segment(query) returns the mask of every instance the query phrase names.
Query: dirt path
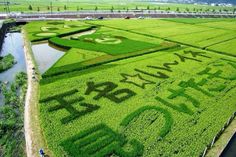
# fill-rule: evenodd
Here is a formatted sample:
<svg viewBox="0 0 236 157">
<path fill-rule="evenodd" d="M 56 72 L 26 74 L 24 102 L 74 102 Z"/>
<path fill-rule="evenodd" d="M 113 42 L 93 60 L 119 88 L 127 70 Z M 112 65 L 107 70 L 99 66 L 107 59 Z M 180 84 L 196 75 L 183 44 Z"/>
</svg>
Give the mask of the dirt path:
<svg viewBox="0 0 236 157">
<path fill-rule="evenodd" d="M 26 148 L 27 155 L 28 157 L 32 157 L 34 156 L 32 150 L 32 131 L 30 125 L 30 105 L 31 103 L 30 98 L 32 97 L 31 93 L 33 93 L 33 91 L 32 86 L 33 82 L 32 78 L 33 72 L 32 68 L 34 67 L 32 61 L 30 54 L 29 56 L 29 51 L 27 46 L 25 45 L 28 43 L 24 43 L 24 49 L 26 64 L 27 69 L 28 83 L 28 87 L 26 95 L 25 105 L 24 120 L 24 128 L 25 132 Z M 24 41 L 26 42 L 25 39 Z"/>
<path fill-rule="evenodd" d="M 24 120 L 24 126 L 26 145 L 26 149 L 27 157 L 38 157 L 40 153 L 38 153 L 40 148 L 43 148 L 48 156 L 52 156 L 47 148 L 46 142 L 44 141 L 44 137 L 42 133 L 40 125 L 39 112 L 38 106 L 39 92 L 39 79 L 40 75 L 38 73 L 37 75 L 35 64 L 33 57 L 31 46 L 30 42 L 27 39 L 25 31 L 23 29 L 22 33 L 24 38 L 24 50 L 26 63 L 28 79 L 28 87 L 26 95 L 25 105 Z"/>
</svg>

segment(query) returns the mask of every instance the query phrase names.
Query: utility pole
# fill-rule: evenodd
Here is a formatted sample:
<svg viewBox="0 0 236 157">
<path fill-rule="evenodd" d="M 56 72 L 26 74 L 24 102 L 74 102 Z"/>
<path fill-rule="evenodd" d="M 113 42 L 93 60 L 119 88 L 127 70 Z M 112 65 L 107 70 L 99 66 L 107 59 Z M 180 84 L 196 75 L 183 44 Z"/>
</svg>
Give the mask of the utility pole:
<svg viewBox="0 0 236 157">
<path fill-rule="evenodd" d="M 8 0 L 4 0 L 4 2 L 6 14 L 10 13 L 9 4 Z"/>
<path fill-rule="evenodd" d="M 8 11 L 10 14 L 10 2 L 8 0 L 7 5 Z"/>
</svg>

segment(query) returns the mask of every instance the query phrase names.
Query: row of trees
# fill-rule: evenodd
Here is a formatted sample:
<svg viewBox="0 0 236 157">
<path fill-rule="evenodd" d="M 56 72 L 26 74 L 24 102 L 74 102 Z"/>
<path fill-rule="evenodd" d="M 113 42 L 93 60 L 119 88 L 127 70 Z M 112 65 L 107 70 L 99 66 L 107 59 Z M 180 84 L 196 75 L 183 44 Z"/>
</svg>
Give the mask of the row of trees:
<svg viewBox="0 0 236 157">
<path fill-rule="evenodd" d="M 30 11 L 34 10 L 32 5 L 31 4 L 28 6 L 28 10 L 32 10 Z M 64 5 L 63 8 L 65 11 L 68 9 L 67 5 Z M 51 10 L 52 8 L 52 6 L 47 6 L 47 10 Z M 83 10 L 83 8 L 79 8 L 79 6 L 77 6 L 77 11 L 82 10 Z M 57 7 L 57 11 L 60 11 L 62 9 L 59 7 Z M 40 11 L 40 7 L 37 7 L 37 11 Z M 95 9 L 96 10 L 98 10 L 97 6 Z"/>
<path fill-rule="evenodd" d="M 155 11 L 160 10 L 170 11 L 172 10 L 178 12 L 182 12 L 180 11 L 185 12 L 228 12 L 231 10 L 225 9 L 221 9 L 217 10 L 213 8 L 214 9 L 208 9 L 210 8 L 204 9 L 200 8 L 200 9 L 195 8 L 191 9 L 190 8 L 180 9 L 178 6 L 176 9 L 172 9 L 169 7 L 161 8 L 160 6 L 156 8 L 150 9 L 150 5 L 149 7 L 148 5 L 146 9 L 139 9 L 137 5 L 135 8 L 135 10 L 142 10 L 140 11 L 146 10 L 150 11 L 151 10 Z M 68 10 L 68 9 L 67 5 L 65 5 L 62 7 L 64 11 Z M 76 9 L 77 11 L 82 10 L 84 9 L 82 7 L 81 9 L 78 5 Z M 33 9 L 32 5 L 29 5 L 28 9 L 32 11 Z M 52 10 L 52 6 L 47 6 L 47 10 Z M 112 6 L 110 10 L 112 12 L 116 9 Z M 57 7 L 57 11 L 61 11 L 61 7 Z M 96 5 L 94 9 L 96 12 L 98 9 L 98 8 Z M 123 10 L 129 11 L 129 8 L 123 8 Z M 235 7 L 232 11 L 235 13 L 236 13 L 236 9 Z M 39 12 L 40 11 L 40 7 L 37 7 L 37 11 Z"/>
</svg>

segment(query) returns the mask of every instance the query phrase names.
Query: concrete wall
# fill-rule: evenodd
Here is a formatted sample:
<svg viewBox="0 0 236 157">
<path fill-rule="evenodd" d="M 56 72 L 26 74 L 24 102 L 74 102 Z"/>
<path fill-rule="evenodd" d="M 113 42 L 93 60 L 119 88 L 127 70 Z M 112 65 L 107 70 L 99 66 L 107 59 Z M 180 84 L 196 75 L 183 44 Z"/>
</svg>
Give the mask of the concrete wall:
<svg viewBox="0 0 236 157">
<path fill-rule="evenodd" d="M 1 28 L 0 29 L 0 55 L 1 53 L 2 47 L 4 40 L 6 34 L 9 28 L 15 26 L 16 24 L 16 22 L 11 22 L 9 23 L 3 23 Z"/>
</svg>

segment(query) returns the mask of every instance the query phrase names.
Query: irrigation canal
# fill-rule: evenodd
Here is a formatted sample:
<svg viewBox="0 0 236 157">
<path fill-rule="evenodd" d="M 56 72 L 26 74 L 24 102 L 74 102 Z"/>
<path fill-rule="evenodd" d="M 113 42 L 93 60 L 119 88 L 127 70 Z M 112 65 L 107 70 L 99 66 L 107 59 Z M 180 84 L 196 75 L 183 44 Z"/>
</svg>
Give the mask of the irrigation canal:
<svg viewBox="0 0 236 157">
<path fill-rule="evenodd" d="M 15 77 L 15 75 L 19 72 L 26 72 L 26 66 L 24 52 L 24 48 L 23 37 L 21 33 L 16 32 L 14 33 L 7 33 L 5 36 L 3 46 L 1 51 L 0 56 L 5 56 L 10 53 L 11 54 L 14 56 L 16 62 L 17 63 L 13 65 L 13 67 L 1 73 L 0 74 L 0 81 L 7 84 L 10 84 L 10 82 L 14 81 Z M 1 106 L 4 102 L 1 92 L 0 94 L 0 104 Z"/>
<path fill-rule="evenodd" d="M 236 133 L 235 133 L 229 142 L 220 156 L 221 157 L 236 157 Z"/>
</svg>

